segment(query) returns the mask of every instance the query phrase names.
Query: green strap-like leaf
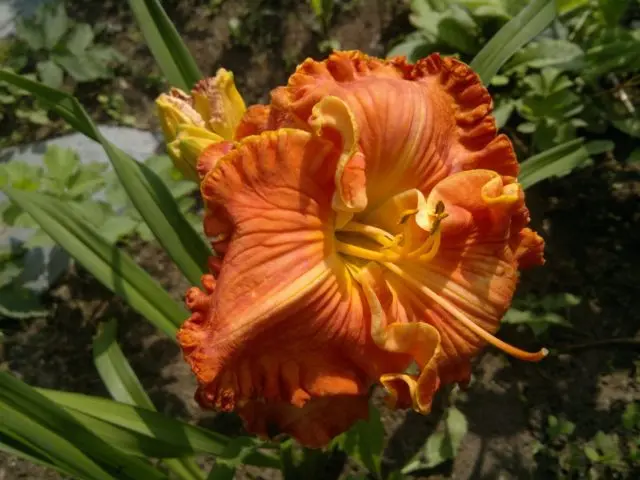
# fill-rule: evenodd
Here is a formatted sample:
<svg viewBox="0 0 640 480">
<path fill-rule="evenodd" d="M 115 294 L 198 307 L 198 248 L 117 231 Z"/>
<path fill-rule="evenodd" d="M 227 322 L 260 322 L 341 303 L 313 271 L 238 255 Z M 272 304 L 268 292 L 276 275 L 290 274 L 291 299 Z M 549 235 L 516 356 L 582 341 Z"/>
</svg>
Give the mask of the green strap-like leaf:
<svg viewBox="0 0 640 480">
<path fill-rule="evenodd" d="M 100 329 L 93 343 L 93 352 L 94 362 L 102 380 L 112 397 L 119 402 L 135 405 L 155 411 L 155 407 L 123 353 L 118 344 L 116 339 L 117 321 L 113 319 L 101 325 Z M 184 480 L 204 480 L 205 475 L 192 458 L 171 458 L 162 462 L 179 477 Z M 148 456 L 163 457 L 181 457 L 177 450 L 173 449 L 169 454 L 161 455 L 151 455 L 147 453 Z M 119 446 L 122 442 L 110 442 Z M 141 445 L 139 441 L 133 445 Z"/>
<path fill-rule="evenodd" d="M 73 475 L 73 472 L 66 470 L 62 467 L 51 462 L 49 458 L 30 447 L 25 443 L 8 436 L 7 434 L 2 433 L 0 428 L 0 451 L 22 458 L 32 463 L 53 469 L 63 474 L 69 475 Z"/>
<path fill-rule="evenodd" d="M 0 449 L 78 477 L 83 478 L 102 480 L 111 480 L 114 478 L 101 468 L 80 450 L 62 436 L 34 421 L 22 412 L 0 399 Z"/>
<path fill-rule="evenodd" d="M 166 476 L 145 461 L 126 454 L 112 446 L 78 421 L 67 411 L 31 387 L 5 372 L 0 372 L 0 404 L 4 403 L 7 407 L 0 406 L 0 412 L 7 412 L 0 422 L 0 428 L 4 428 L 7 434 L 21 441 L 42 454 L 55 447 L 48 444 L 61 444 L 54 439 L 38 440 L 43 433 L 43 429 L 72 442 L 73 446 L 95 462 L 110 475 L 100 474 L 98 470 L 89 476 L 81 475 L 81 478 L 111 479 L 114 475 L 117 479 L 132 479 L 166 480 Z M 39 430 L 33 440 L 25 438 L 25 430 L 21 428 L 14 428 L 10 422 L 16 411 L 29 418 L 31 425 L 37 424 L 44 428 Z"/>
<path fill-rule="evenodd" d="M 181 212 L 177 203 L 164 183 L 154 172 L 144 165 L 136 161 L 104 138 L 77 99 L 68 94 L 15 74 L 6 70 L 0 70 L 0 79 L 30 92 L 68 122 L 73 128 L 101 144 L 105 150 L 119 179 L 132 202 L 158 241 L 190 282 L 194 285 L 200 283 L 200 277 L 206 270 L 207 257 L 211 254 L 209 247 L 188 222 Z"/>
<path fill-rule="evenodd" d="M 133 12 L 137 22 L 156 61 L 170 84 L 184 90 L 189 91 L 202 76 L 195 61 L 169 18 L 158 0 L 129 0 L 129 5 Z"/>
<path fill-rule="evenodd" d="M 97 335 L 93 343 L 93 353 L 94 363 L 103 382 L 112 397 L 119 402 L 138 406 L 152 410 L 156 410 L 154 406 L 116 341 L 117 321 L 113 319 L 108 322 L 101 324 Z"/>
<path fill-rule="evenodd" d="M 223 456 L 230 439 L 213 431 L 207 430 L 176 420 L 154 411 L 113 401 L 105 398 L 46 389 L 37 389 L 37 391 L 67 409 L 72 409 L 118 426 L 172 445 L 181 452 L 186 454 L 201 453 L 206 453 L 218 456 Z M 277 458 L 261 452 L 254 452 L 249 458 L 245 459 L 245 463 L 262 467 L 279 468 L 279 462 Z"/>
<path fill-rule="evenodd" d="M 150 322 L 174 340 L 177 328 L 188 315 L 185 309 L 173 300 L 162 287 L 143 270 L 125 253 L 99 235 L 95 229 L 82 220 L 74 211 L 58 200 L 42 194 L 9 189 L 4 191 L 11 200 L 34 218 L 45 232 L 49 235 L 102 283 L 124 299 Z"/>
<path fill-rule="evenodd" d="M 520 172 L 518 179 L 522 186 L 526 189 L 541 181 L 551 177 L 559 177 L 567 174 L 580 165 L 589 160 L 591 156 L 611 150 L 614 146 L 613 142 L 607 141 L 595 141 L 584 144 L 584 138 L 579 138 L 567 142 L 547 150 L 528 159 L 520 164 Z"/>
<path fill-rule="evenodd" d="M 556 17 L 556 0 L 532 0 L 527 6 L 497 32 L 475 57 L 470 65 L 486 85 L 491 79 L 508 59 L 524 45 L 544 30 Z"/>
</svg>

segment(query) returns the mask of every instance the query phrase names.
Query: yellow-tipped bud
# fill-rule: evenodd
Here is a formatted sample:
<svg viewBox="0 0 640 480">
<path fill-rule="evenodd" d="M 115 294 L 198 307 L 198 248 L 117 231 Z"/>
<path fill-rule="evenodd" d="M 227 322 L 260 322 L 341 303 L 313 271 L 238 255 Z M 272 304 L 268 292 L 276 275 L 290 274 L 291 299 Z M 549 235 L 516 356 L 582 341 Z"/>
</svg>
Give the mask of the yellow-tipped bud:
<svg viewBox="0 0 640 480">
<path fill-rule="evenodd" d="M 219 69 L 214 77 L 204 79 L 197 83 L 192 92 L 193 106 L 206 123 L 209 129 L 226 140 L 233 140 L 235 131 L 246 110 L 245 104 L 235 85 L 233 74 L 225 69 Z"/>
<path fill-rule="evenodd" d="M 197 167 L 198 159 L 203 151 L 212 144 L 223 141 L 222 137 L 202 127 L 186 124 L 179 124 L 175 139 L 167 144 L 168 153 L 172 159 L 174 164 L 180 171 L 186 179 L 198 182 L 200 181 L 197 171 Z"/>
<path fill-rule="evenodd" d="M 192 125 L 205 128 L 205 123 L 199 113 L 195 110 L 191 104 L 190 97 L 180 90 L 174 88 L 167 94 L 161 94 L 156 100 L 156 104 L 162 129 L 167 142 L 175 141 L 179 125 Z"/>
<path fill-rule="evenodd" d="M 161 94 L 156 100 L 161 125 L 167 145 L 168 152 L 175 165 L 187 179 L 199 182 L 197 171 L 198 158 L 205 148 L 214 143 L 234 140 L 235 132 L 246 110 L 245 103 L 236 88 L 232 73 L 220 68 L 215 77 L 199 80 L 190 95 L 174 87 L 166 94 Z"/>
</svg>

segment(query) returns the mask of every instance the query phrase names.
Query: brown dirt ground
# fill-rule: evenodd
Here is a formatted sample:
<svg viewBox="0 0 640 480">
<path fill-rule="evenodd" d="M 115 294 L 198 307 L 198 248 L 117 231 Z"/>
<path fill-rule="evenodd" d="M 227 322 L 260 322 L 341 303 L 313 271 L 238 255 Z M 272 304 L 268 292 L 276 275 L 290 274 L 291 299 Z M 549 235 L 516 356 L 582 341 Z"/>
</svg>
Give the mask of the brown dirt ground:
<svg viewBox="0 0 640 480">
<path fill-rule="evenodd" d="M 519 294 L 569 292 L 582 297 L 582 303 L 570 312 L 576 330 L 554 330 L 543 338 L 547 346 L 560 352 L 535 365 L 514 361 L 491 349 L 477 361 L 472 384 L 456 401 L 469 421 L 469 431 L 455 460 L 416 478 L 491 479 L 558 478 L 557 466 L 552 455 L 533 455 L 537 442 L 545 442 L 545 425 L 548 414 L 563 415 L 576 423 L 575 443 L 588 441 L 597 431 L 620 432 L 620 414 L 628 403 L 640 400 L 637 343 L 594 345 L 590 343 L 613 338 L 639 338 L 640 233 L 640 170 L 610 158 L 602 158 L 593 166 L 556 181 L 539 184 L 527 192 L 535 225 L 547 239 L 547 266 L 524 274 Z M 240 428 L 235 417 L 201 412 L 193 401 L 194 381 L 175 344 L 163 337 L 79 267 L 74 269 L 47 295 L 52 314 L 34 321 L 13 324 L 0 348 L 0 368 L 7 368 L 32 385 L 98 395 L 107 395 L 91 362 L 91 341 L 99 322 L 119 318 L 121 345 L 159 411 L 231 434 Z M 317 45 L 321 37 L 304 2 L 263 0 L 224 1 L 214 13 L 204 2 L 169 0 L 165 4 L 206 75 L 222 65 L 234 71 L 242 94 L 251 102 L 267 100 L 267 91 L 286 80 L 294 65 L 306 56 L 321 57 Z M 157 72 L 123 2 L 113 0 L 100 3 L 99 20 L 117 26 L 109 38 L 131 59 L 117 85 L 142 127 L 156 128 L 151 102 L 163 86 L 148 80 Z M 382 54 L 391 39 L 407 28 L 406 8 L 399 0 L 358 1 L 348 10 L 336 16 L 329 33 L 344 48 L 358 48 L 372 54 Z M 423 444 L 442 416 L 442 398 L 430 416 L 383 409 L 383 421 L 388 438 L 384 464 L 390 470 L 403 465 Z M 135 244 L 130 247 L 142 265 L 179 298 L 187 287 L 180 274 L 156 246 Z M 0 453 L 0 480 L 60 478 L 57 474 Z M 506 326 L 500 335 L 520 346 L 535 348 L 539 346 L 530 334 Z M 69 1 L 75 16 L 96 21 L 92 0 Z M 238 46 L 230 36 L 228 18 L 241 17 L 246 46 Z M 278 478 L 276 472 L 243 472 L 243 478 Z M 358 473 L 354 464 L 339 465 L 331 470 Z M 640 478 L 640 472 L 629 472 L 624 478 Z M 273 7 L 275 14 L 263 14 L 266 7 Z M 317 478 L 337 478 L 326 473 Z"/>
</svg>

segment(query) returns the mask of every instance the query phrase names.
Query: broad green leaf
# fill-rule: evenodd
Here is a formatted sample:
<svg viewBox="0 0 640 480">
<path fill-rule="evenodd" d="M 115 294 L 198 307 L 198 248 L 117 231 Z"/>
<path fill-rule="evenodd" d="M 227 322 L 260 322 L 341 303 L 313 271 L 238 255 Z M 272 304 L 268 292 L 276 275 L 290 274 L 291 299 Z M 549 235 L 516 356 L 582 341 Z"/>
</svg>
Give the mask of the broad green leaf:
<svg viewBox="0 0 640 480">
<path fill-rule="evenodd" d="M 110 242 L 115 243 L 121 239 L 133 233 L 140 222 L 124 215 L 114 215 L 107 218 L 105 222 L 100 227 L 99 225 L 98 230 L 102 236 Z"/>
<path fill-rule="evenodd" d="M 29 80 L 6 70 L 0 70 L 0 79 L 32 92 L 44 103 L 48 104 L 52 110 L 61 116 L 76 130 L 101 143 L 109 157 L 118 176 L 130 199 L 157 239 L 191 284 L 198 284 L 201 276 L 206 270 L 207 257 L 212 253 L 207 245 L 185 218 L 165 184 L 150 169 L 139 163 L 110 143 L 103 137 L 87 113 L 76 99 L 68 94 Z"/>
<path fill-rule="evenodd" d="M 456 456 L 459 447 L 468 430 L 468 426 L 466 418 L 456 407 L 449 407 L 445 415 L 444 426 L 443 431 L 437 431 L 430 435 L 421 451 L 404 466 L 401 471 L 404 475 L 423 469 L 432 468 L 452 459 Z"/>
<path fill-rule="evenodd" d="M 575 424 L 572 422 L 562 417 L 559 418 L 553 415 L 548 416 L 546 432 L 551 440 L 555 440 L 562 436 L 568 436 L 572 435 L 575 429 Z"/>
<path fill-rule="evenodd" d="M 78 155 L 72 149 L 64 148 L 54 145 L 50 145 L 47 149 L 44 155 L 43 160 L 47 168 L 47 176 L 60 182 L 63 187 L 70 178 L 76 173 L 81 164 Z"/>
<path fill-rule="evenodd" d="M 73 199 L 84 199 L 92 196 L 97 192 L 103 189 L 106 183 L 103 177 L 103 173 L 106 168 L 106 165 L 94 161 L 92 164 L 82 164 L 80 170 L 67 182 L 67 195 Z"/>
<path fill-rule="evenodd" d="M 178 327 L 187 316 L 186 311 L 169 296 L 166 291 L 143 270 L 126 254 L 101 237 L 94 228 L 78 217 L 74 210 L 66 208 L 65 204 L 51 197 L 33 192 L 23 192 L 11 189 L 5 189 L 7 196 L 33 217 L 45 232 L 49 235 L 107 287 L 123 298 L 149 321 L 173 339 Z"/>
<path fill-rule="evenodd" d="M 608 26 L 613 27 L 617 26 L 622 18 L 629 4 L 628 0 L 598 0 L 598 5 L 603 17 L 605 20 Z"/>
<path fill-rule="evenodd" d="M 27 44 L 30 49 L 34 51 L 37 51 L 43 48 L 45 43 L 45 39 L 43 30 L 40 26 L 35 24 L 32 19 L 27 19 L 18 17 L 16 21 L 15 33 L 17 38 Z"/>
<path fill-rule="evenodd" d="M 29 214 L 25 212 L 19 207 L 16 205 L 11 205 L 2 212 L 2 219 L 7 225 L 19 228 L 24 228 L 28 229 L 33 228 L 37 228 L 37 224 Z"/>
<path fill-rule="evenodd" d="M 592 462 L 596 463 L 600 461 L 600 455 L 595 449 L 595 448 L 590 445 L 585 445 L 583 448 L 586 457 Z"/>
<path fill-rule="evenodd" d="M 169 18 L 158 0 L 129 0 L 130 7 L 145 38 L 146 42 L 164 75 L 170 84 L 188 92 L 202 76 L 195 61 Z"/>
<path fill-rule="evenodd" d="M 47 249 L 55 246 L 55 242 L 45 232 L 40 229 L 34 220 L 34 224 L 35 232 L 29 238 L 25 244 L 26 247 L 30 249 L 45 248 Z M 66 252 L 62 252 L 66 255 Z M 27 216 L 29 214 L 24 214 Z"/>
<path fill-rule="evenodd" d="M 381 459 L 384 446 L 384 428 L 382 424 L 379 410 L 371 404 L 370 409 L 370 413 L 368 421 L 359 421 L 346 433 L 343 445 L 343 448 L 348 455 L 356 460 L 369 470 L 370 473 L 381 479 Z"/>
<path fill-rule="evenodd" d="M 469 66 L 478 74 L 483 82 L 487 84 L 505 62 L 524 45 L 544 30 L 556 18 L 556 11 L 555 0 L 532 0 L 526 7 L 495 34 L 492 38 L 475 57 Z"/>
<path fill-rule="evenodd" d="M 625 119 L 619 120 L 613 120 L 612 123 L 616 128 L 625 133 L 636 138 L 640 138 L 640 118 L 630 116 L 630 117 Z"/>
<path fill-rule="evenodd" d="M 515 54 L 505 67 L 507 73 L 523 67 L 537 68 L 554 67 L 566 70 L 576 70 L 584 67 L 584 53 L 580 46 L 572 42 L 559 39 L 544 38 L 537 41 L 533 42 L 520 51 Z"/>
<path fill-rule="evenodd" d="M 206 480 L 233 480 L 235 477 L 235 472 L 237 467 L 247 462 L 255 452 L 256 447 L 255 443 L 251 438 L 245 437 L 239 437 L 230 440 L 222 456 L 216 459 L 216 463 L 212 468 Z"/>
<path fill-rule="evenodd" d="M 144 461 L 122 453 L 100 438 L 87 428 L 61 407 L 32 388 L 5 372 L 0 372 L 0 401 L 17 411 L 21 412 L 34 423 L 38 423 L 47 430 L 51 432 L 73 441 L 74 446 L 79 449 L 109 472 L 117 472 L 118 479 L 167 479 L 164 475 Z M 0 420 L 0 428 L 5 427 L 14 415 L 7 414 L 7 418 Z M 87 478 L 111 479 L 111 476 L 100 475 L 96 474 Z M 47 448 L 55 448 L 59 441 L 53 440 L 53 444 Z M 18 429 L 16 433 L 23 437 L 25 431 Z M 0 408 L 0 412 L 7 410 Z"/>
<path fill-rule="evenodd" d="M 81 199 L 77 201 L 67 201 L 66 205 L 79 215 L 81 219 L 96 228 L 99 233 L 101 233 L 104 227 L 115 214 L 108 204 L 109 203 L 97 201 L 90 199 Z M 113 243 L 109 237 L 105 234 L 104 238 Z"/>
<path fill-rule="evenodd" d="M 509 119 L 515 108 L 514 102 L 510 100 L 503 101 L 497 102 L 496 101 L 496 105 L 492 113 L 494 117 L 496 124 L 497 128 L 503 128 L 507 123 Z"/>
<path fill-rule="evenodd" d="M 62 85 L 64 73 L 57 64 L 50 60 L 46 60 L 37 63 L 36 67 L 40 80 L 45 84 L 53 88 L 57 88 Z"/>
<path fill-rule="evenodd" d="M 44 308 L 38 294 L 26 288 L 17 286 L 9 286 L 0 288 L 0 317 L 5 317 L 17 319 L 23 319 L 46 316 L 48 313 L 48 309 Z"/>
<path fill-rule="evenodd" d="M 77 23 L 70 33 L 66 41 L 66 49 L 73 54 L 78 55 L 85 51 L 90 46 L 93 41 L 94 36 L 93 31 L 90 25 L 85 23 Z"/>
<path fill-rule="evenodd" d="M 0 188 L 8 186 L 22 190 L 33 191 L 39 188 L 42 175 L 42 169 L 40 166 L 32 165 L 20 160 L 14 160 L 4 164 L 0 164 Z"/>
<path fill-rule="evenodd" d="M 405 56 L 410 62 L 414 62 L 416 59 L 414 53 L 417 50 L 423 45 L 425 44 L 425 38 L 418 34 L 416 35 L 409 35 L 401 42 L 397 44 L 387 53 L 387 57 L 389 58 L 397 56 Z"/>
<path fill-rule="evenodd" d="M 125 61 L 126 57 L 117 50 L 112 47 L 108 46 L 103 46 L 97 45 L 91 47 L 87 49 L 87 54 L 89 55 L 97 61 L 105 65 L 110 65 L 114 63 L 121 63 Z"/>
<path fill-rule="evenodd" d="M 105 398 L 45 389 L 38 389 L 39 392 L 67 409 L 73 409 L 112 424 L 164 442 L 173 446 L 186 454 L 206 453 L 218 456 L 223 455 L 230 439 L 215 432 L 187 424 L 154 411 L 113 401 Z M 279 462 L 276 458 L 261 452 L 254 452 L 245 463 L 268 468 L 278 468 Z M 253 440 L 257 446 L 258 441 Z"/>
<path fill-rule="evenodd" d="M 0 443 L 7 445 L 24 444 L 26 455 L 21 452 L 25 450 L 13 448 L 13 453 L 22 454 L 28 458 L 37 455 L 43 462 L 50 463 L 53 467 L 81 478 L 101 480 L 112 480 L 114 478 L 88 457 L 79 449 L 59 434 L 33 420 L 31 417 L 0 398 Z M 6 444 L 4 439 L 5 435 L 7 439 Z"/>
<path fill-rule="evenodd" d="M 452 448 L 453 453 L 452 458 L 455 458 L 460 445 L 468 430 L 468 424 L 465 416 L 461 411 L 454 407 L 450 407 L 447 412 L 445 423 L 447 436 Z"/>
<path fill-rule="evenodd" d="M 43 12 L 42 25 L 44 36 L 44 47 L 49 50 L 53 50 L 53 49 L 63 37 L 69 26 L 69 21 L 64 4 L 64 2 L 56 2 L 55 4 L 45 5 Z"/>
<path fill-rule="evenodd" d="M 565 175 L 588 160 L 590 156 L 610 150 L 614 147 L 613 143 L 608 141 L 603 141 L 591 142 L 585 145 L 583 137 L 559 145 L 534 156 L 521 163 L 520 168 L 519 182 L 526 189 L 543 180 L 552 177 L 556 177 Z"/>
<path fill-rule="evenodd" d="M 15 110 L 16 117 L 22 120 L 24 120 L 37 125 L 48 125 L 50 122 L 46 111 L 41 109 L 34 109 L 30 108 L 19 108 Z"/>
<path fill-rule="evenodd" d="M 111 71 L 107 64 L 96 57 L 92 55 L 90 51 L 86 51 L 79 54 L 63 54 L 55 55 L 54 59 L 56 63 L 62 67 L 72 78 L 78 82 L 88 82 L 100 79 L 109 78 L 111 75 Z"/>
</svg>

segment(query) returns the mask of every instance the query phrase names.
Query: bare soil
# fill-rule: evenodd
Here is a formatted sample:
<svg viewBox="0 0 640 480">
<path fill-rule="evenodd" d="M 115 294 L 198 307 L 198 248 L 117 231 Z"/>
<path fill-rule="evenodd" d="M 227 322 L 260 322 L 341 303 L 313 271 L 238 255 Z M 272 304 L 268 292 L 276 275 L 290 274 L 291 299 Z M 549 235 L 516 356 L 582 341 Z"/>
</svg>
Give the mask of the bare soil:
<svg viewBox="0 0 640 480">
<path fill-rule="evenodd" d="M 539 443 L 549 443 L 545 432 L 548 415 L 563 415 L 577 425 L 572 442 L 581 445 L 600 431 L 629 436 L 621 428 L 620 416 L 628 403 L 640 400 L 638 348 L 640 331 L 640 249 L 640 170 L 613 157 L 601 158 L 594 165 L 562 179 L 541 183 L 527 192 L 535 226 L 547 240 L 547 266 L 523 274 L 519 295 L 569 292 L 582 298 L 581 304 L 567 313 L 575 329 L 554 329 L 538 340 L 530 332 L 505 325 L 500 336 L 523 347 L 537 348 L 542 341 L 554 353 L 538 365 L 518 362 L 490 349 L 477 362 L 469 389 L 459 395 L 456 404 L 468 418 L 469 430 L 454 461 L 415 477 L 434 479 L 554 479 L 562 472 L 553 453 L 536 453 Z M 32 385 L 97 395 L 107 395 L 92 364 L 91 342 L 98 323 L 118 317 L 122 348 L 160 411 L 231 435 L 240 431 L 239 422 L 232 416 L 201 412 L 191 397 L 196 384 L 175 343 L 161 335 L 81 268 L 75 266 L 48 295 L 50 314 L 45 318 L 13 324 L 0 351 L 0 368 L 7 368 Z M 297 62 L 308 56 L 322 57 L 317 44 L 323 39 L 305 2 L 264 0 L 225 1 L 213 10 L 206 2 L 168 0 L 164 3 L 204 73 L 210 76 L 220 65 L 234 71 L 240 90 L 250 103 L 267 100 L 268 90 L 285 81 Z M 148 80 L 158 73 L 123 1 L 99 2 L 77 0 L 68 2 L 75 17 L 108 23 L 114 26 L 109 38 L 131 59 L 118 84 L 140 126 L 156 129 L 152 100 L 164 85 Z M 328 34 L 343 46 L 382 56 L 391 39 L 408 28 L 406 7 L 400 0 L 359 1 L 335 16 Z M 431 416 L 381 409 L 388 440 L 384 462 L 387 471 L 400 467 L 419 450 L 442 418 L 444 399 L 439 400 Z M 129 247 L 142 265 L 179 299 L 189 285 L 157 246 L 135 243 Z M 0 453 L 0 480 L 61 478 L 56 473 Z M 338 457 L 332 468 L 317 478 L 334 478 L 359 471 L 357 466 Z M 241 19 L 242 35 L 233 37 L 228 25 L 231 18 Z M 277 473 L 244 471 L 243 478 L 276 478 Z M 640 471 L 619 473 L 618 478 L 640 478 Z M 560 453 L 565 444 L 554 444 L 550 450 Z"/>
</svg>

